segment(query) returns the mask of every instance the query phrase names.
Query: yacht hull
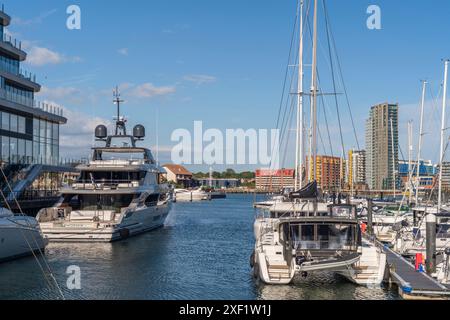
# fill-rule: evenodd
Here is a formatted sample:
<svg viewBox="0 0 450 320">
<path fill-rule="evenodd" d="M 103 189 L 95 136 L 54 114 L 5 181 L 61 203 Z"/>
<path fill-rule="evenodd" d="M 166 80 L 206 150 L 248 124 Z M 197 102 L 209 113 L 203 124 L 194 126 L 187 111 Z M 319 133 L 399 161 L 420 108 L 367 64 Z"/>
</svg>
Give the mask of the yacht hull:
<svg viewBox="0 0 450 320">
<path fill-rule="evenodd" d="M 56 222 L 41 223 L 42 232 L 47 236 L 50 242 L 113 242 L 123 240 L 147 232 L 163 227 L 171 207 L 171 203 L 156 207 L 151 207 L 135 211 L 129 214 L 119 223 L 98 223 L 90 221 L 86 222 L 81 221 L 73 222 L 60 221 Z"/>
<path fill-rule="evenodd" d="M 180 202 L 187 202 L 198 201 L 202 201 L 211 200 L 210 195 L 202 193 L 191 192 L 189 193 L 177 193 L 175 196 L 175 201 Z"/>
<path fill-rule="evenodd" d="M 32 255 L 34 253 L 40 253 L 44 251 L 48 242 L 42 235 L 37 224 L 28 227 L 14 222 L 14 218 L 9 219 L 0 219 L 0 262 L 8 261 Z M 34 218 L 26 217 L 32 219 Z"/>
</svg>

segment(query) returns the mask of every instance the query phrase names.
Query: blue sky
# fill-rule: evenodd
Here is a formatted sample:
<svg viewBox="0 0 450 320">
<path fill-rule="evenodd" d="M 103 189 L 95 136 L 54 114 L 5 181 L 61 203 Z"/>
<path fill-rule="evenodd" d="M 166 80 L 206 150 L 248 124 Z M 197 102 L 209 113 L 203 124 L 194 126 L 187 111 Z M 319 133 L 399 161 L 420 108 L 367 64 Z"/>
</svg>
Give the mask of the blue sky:
<svg viewBox="0 0 450 320">
<path fill-rule="evenodd" d="M 176 143 L 170 141 L 172 130 L 179 128 L 192 129 L 194 120 L 203 120 L 205 128 L 264 128 L 269 129 L 275 127 L 296 8 L 296 0 L 230 0 L 224 1 L 198 0 L 118 1 L 4 0 L 5 11 L 14 18 L 8 32 L 23 42 L 30 54 L 24 68 L 36 73 L 43 89 L 40 99 L 53 101 L 64 106 L 69 119 L 61 140 L 63 156 L 78 157 L 88 155 L 94 125 L 113 117 L 112 90 L 115 85 L 121 85 L 125 102 L 124 113 L 133 124 L 139 122 L 147 126 L 149 147 L 156 144 L 156 110 L 159 109 L 159 136 L 161 162 L 168 161 L 171 147 Z M 443 0 L 426 1 L 348 0 L 327 2 L 360 142 L 364 145 L 364 123 L 371 105 L 386 101 L 400 104 L 400 129 L 402 148 L 406 154 L 406 122 L 413 118 L 417 130 L 420 93 L 420 79 L 429 79 L 434 96 L 438 94 L 443 75 L 442 58 L 450 57 L 449 25 L 450 2 Z M 439 108 L 433 106 L 428 92 L 426 128 L 428 132 L 423 156 L 436 161 L 438 157 Z M 66 9 L 71 3 L 81 7 L 82 30 L 66 29 Z M 381 7 L 382 30 L 370 30 L 366 28 L 367 8 L 371 3 Z M 340 96 L 346 149 L 356 146 L 344 100 Z M 333 144 L 340 148 L 332 98 L 327 98 Z M 319 52 L 319 73 L 328 73 L 326 58 L 326 38 L 322 31 Z M 332 92 L 330 80 L 324 76 L 323 91 Z M 255 169 L 250 166 L 235 166 L 236 170 Z M 292 154 L 288 153 L 285 167 L 292 161 Z M 206 170 L 205 165 L 192 168 Z"/>
</svg>

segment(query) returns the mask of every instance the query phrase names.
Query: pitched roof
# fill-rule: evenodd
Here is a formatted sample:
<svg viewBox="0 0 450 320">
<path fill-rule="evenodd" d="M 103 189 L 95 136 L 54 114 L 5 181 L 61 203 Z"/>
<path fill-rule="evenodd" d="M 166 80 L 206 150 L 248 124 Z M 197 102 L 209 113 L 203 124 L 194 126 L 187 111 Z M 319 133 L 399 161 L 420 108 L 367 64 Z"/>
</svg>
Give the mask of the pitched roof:
<svg viewBox="0 0 450 320">
<path fill-rule="evenodd" d="M 191 175 L 193 174 L 184 167 L 180 165 L 172 164 L 165 164 L 167 165 L 163 165 L 163 167 L 175 174 L 184 175 Z"/>
</svg>

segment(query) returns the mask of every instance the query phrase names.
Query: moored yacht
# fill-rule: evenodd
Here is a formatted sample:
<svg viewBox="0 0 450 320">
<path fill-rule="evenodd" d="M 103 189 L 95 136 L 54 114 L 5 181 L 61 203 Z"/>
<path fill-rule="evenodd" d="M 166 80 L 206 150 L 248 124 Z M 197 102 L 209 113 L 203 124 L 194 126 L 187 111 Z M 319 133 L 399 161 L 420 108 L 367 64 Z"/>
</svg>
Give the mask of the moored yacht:
<svg viewBox="0 0 450 320">
<path fill-rule="evenodd" d="M 251 260 L 255 277 L 267 284 L 289 284 L 297 273 L 306 277 L 310 272 L 323 271 L 329 271 L 338 273 L 355 283 L 365 285 L 382 283 L 386 263 L 386 256 L 381 250 L 369 242 L 362 239 L 355 206 L 349 205 L 329 205 L 314 198 L 304 198 L 299 201 L 284 202 L 275 204 L 257 218 L 254 225 L 254 230 L 256 241 L 254 253 Z"/>
<path fill-rule="evenodd" d="M 120 116 L 120 101 L 118 92 L 116 92 L 117 116 L 115 134 L 108 136 L 106 127 L 102 125 L 98 126 L 95 131 L 96 138 L 103 146 L 93 148 L 93 155 L 90 163 L 78 166 L 81 173 L 79 179 L 71 186 L 61 190 L 61 199 L 54 207 L 41 210 L 37 217 L 43 232 L 51 241 L 68 242 L 109 242 L 123 239 L 158 228 L 163 226 L 171 207 L 169 186 L 162 182 L 165 170 L 156 163 L 149 149 L 137 145 L 145 136 L 145 128 L 140 125 L 134 126 L 133 135 L 127 135 L 124 118 Z"/>
<path fill-rule="evenodd" d="M 194 201 L 211 200 L 211 195 L 205 191 L 200 188 L 192 190 L 184 189 L 175 189 L 174 194 L 174 200 L 177 201 L 183 202 L 190 201 Z"/>
<path fill-rule="evenodd" d="M 0 262 L 7 261 L 31 255 L 34 253 L 38 254 L 43 253 L 48 242 L 44 237 L 35 218 L 21 215 L 15 215 L 10 211 L 4 208 L 0 208 Z"/>
</svg>

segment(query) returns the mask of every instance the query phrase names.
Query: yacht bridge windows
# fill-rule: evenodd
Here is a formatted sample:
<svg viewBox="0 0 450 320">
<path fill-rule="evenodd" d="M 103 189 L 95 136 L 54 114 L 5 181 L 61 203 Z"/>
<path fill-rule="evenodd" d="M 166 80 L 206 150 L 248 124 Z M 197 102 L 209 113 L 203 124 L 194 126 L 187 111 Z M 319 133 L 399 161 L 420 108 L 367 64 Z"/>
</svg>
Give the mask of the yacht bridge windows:
<svg viewBox="0 0 450 320">
<path fill-rule="evenodd" d="M 78 180 L 76 184 L 100 184 L 105 187 L 119 187 L 123 185 L 134 187 L 140 186 L 143 184 L 147 174 L 147 171 L 82 171 Z"/>
</svg>

